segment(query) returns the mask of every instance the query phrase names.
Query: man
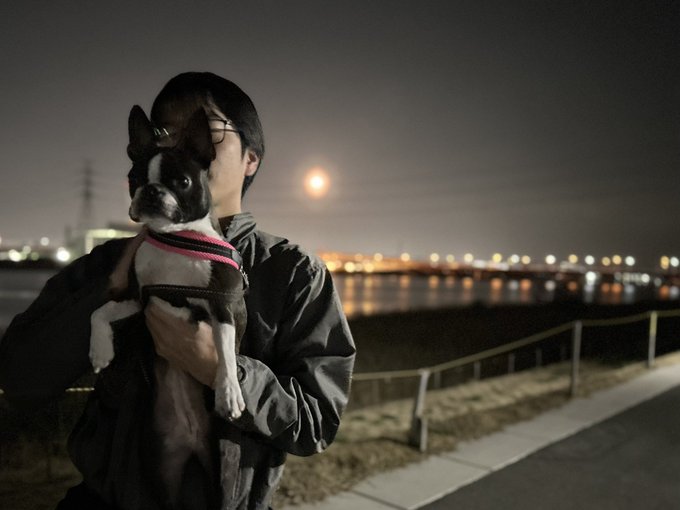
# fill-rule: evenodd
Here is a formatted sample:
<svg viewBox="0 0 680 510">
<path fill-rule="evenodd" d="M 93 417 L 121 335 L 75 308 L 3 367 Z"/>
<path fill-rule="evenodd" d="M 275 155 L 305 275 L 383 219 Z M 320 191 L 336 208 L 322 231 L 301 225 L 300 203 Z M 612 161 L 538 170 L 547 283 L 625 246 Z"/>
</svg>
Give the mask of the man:
<svg viewBox="0 0 680 510">
<path fill-rule="evenodd" d="M 240 252 L 250 285 L 246 299 L 248 322 L 237 360 L 239 381 L 247 408 L 242 416 L 231 422 L 215 415 L 221 438 L 219 455 L 239 460 L 222 482 L 227 496 L 222 508 L 267 509 L 282 472 L 286 454 L 307 455 L 323 451 L 333 440 L 347 401 L 355 348 L 329 273 L 321 261 L 290 242 L 258 230 L 251 214 L 241 212 L 241 198 L 257 172 L 265 150 L 259 117 L 249 97 L 234 84 L 211 73 L 186 73 L 171 79 L 156 98 L 151 114 L 160 145 L 173 145 L 186 119 L 199 108 L 204 108 L 210 120 L 216 156 L 209 168 L 210 189 L 224 235 Z M 166 314 L 157 307 L 149 306 L 144 313 L 114 324 L 116 355 L 111 366 L 101 373 L 82 416 L 69 439 L 69 454 L 83 475 L 83 483 L 71 489 L 58 508 L 152 509 L 157 507 L 143 477 L 154 467 L 146 464 L 142 453 L 148 426 L 148 364 L 154 351 L 210 388 L 216 375 L 217 357 L 208 323 L 191 324 Z M 108 242 L 74 262 L 50 280 L 32 306 L 13 320 L 0 344 L 0 385 L 10 400 L 28 407 L 37 406 L 58 395 L 89 369 L 89 315 L 110 298 L 127 289 L 131 262 L 141 237 Z M 188 468 L 182 483 L 192 496 L 185 508 L 208 508 L 205 492 L 210 490 Z"/>
</svg>

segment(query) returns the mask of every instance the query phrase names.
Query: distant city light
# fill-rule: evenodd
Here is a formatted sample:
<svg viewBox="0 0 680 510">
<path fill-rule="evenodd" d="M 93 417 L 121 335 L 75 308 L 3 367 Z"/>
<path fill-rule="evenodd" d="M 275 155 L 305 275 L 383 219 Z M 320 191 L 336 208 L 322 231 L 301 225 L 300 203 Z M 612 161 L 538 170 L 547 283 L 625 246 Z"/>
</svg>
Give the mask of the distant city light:
<svg viewBox="0 0 680 510">
<path fill-rule="evenodd" d="M 660 260 L 660 264 L 662 269 L 668 269 L 669 267 L 670 262 L 670 258 L 667 256 L 662 256 Z"/>
<path fill-rule="evenodd" d="M 14 262 L 18 262 L 22 260 L 23 258 L 22 254 L 13 248 L 12 250 L 9 250 L 8 255 L 10 260 Z"/>
<path fill-rule="evenodd" d="M 622 262 L 622 257 L 619 255 L 613 255 L 612 259 L 611 259 L 613 264 L 616 265 L 620 265 Z"/>
<path fill-rule="evenodd" d="M 446 257 L 446 261 L 449 263 L 453 263 L 455 260 L 455 259 L 454 255 L 450 254 L 449 253 Z"/>
<path fill-rule="evenodd" d="M 607 266 L 611 265 L 611 259 L 608 257 L 603 257 L 601 261 L 602 263 L 602 265 Z"/>
<path fill-rule="evenodd" d="M 68 262 L 71 258 L 71 253 L 67 249 L 63 247 L 59 247 L 56 253 L 56 257 L 58 261 L 63 262 Z"/>
<path fill-rule="evenodd" d="M 2 244 L 2 238 L 0 235 L 0 244 Z"/>
<path fill-rule="evenodd" d="M 508 260 L 510 264 L 516 264 L 520 262 L 520 258 L 519 255 L 515 254 L 512 254 L 509 258 Z"/>
<path fill-rule="evenodd" d="M 678 267 L 680 263 L 680 260 L 677 258 L 679 257 L 671 257 L 670 260 L 670 265 L 673 267 Z"/>
<path fill-rule="evenodd" d="M 440 258 L 439 254 L 435 253 L 432 253 L 429 258 L 432 263 L 436 263 L 439 262 Z"/>
<path fill-rule="evenodd" d="M 464 256 L 464 261 L 469 264 L 470 262 L 471 264 L 474 260 L 474 258 L 473 254 L 469 253 L 466 253 Z"/>
<path fill-rule="evenodd" d="M 375 256 L 373 257 L 376 262 L 379 262 L 383 260 L 383 255 L 381 253 L 377 253 L 373 255 Z"/>
<path fill-rule="evenodd" d="M 525 255 L 521 257 L 521 262 L 526 265 L 530 264 L 531 262 L 531 257 L 527 255 Z"/>
<path fill-rule="evenodd" d="M 552 265 L 555 264 L 556 260 L 556 257 L 553 255 L 548 255 L 545 257 L 545 261 L 548 265 Z"/>
<path fill-rule="evenodd" d="M 594 271 L 590 271 L 586 273 L 586 282 L 589 284 L 594 284 L 597 279 L 597 273 L 593 272 Z"/>
<path fill-rule="evenodd" d="M 411 258 L 409 253 L 403 252 L 400 256 L 401 261 L 406 262 L 410 261 Z"/>
<path fill-rule="evenodd" d="M 336 271 L 339 265 L 339 264 L 334 261 L 328 261 L 327 260 L 326 265 L 329 271 L 333 272 Z"/>
<path fill-rule="evenodd" d="M 635 262 L 635 258 L 631 256 L 627 256 L 625 259 L 625 264 L 630 267 L 634 266 L 636 261 Z"/>
<path fill-rule="evenodd" d="M 577 264 L 579 259 L 577 255 L 573 254 L 570 254 L 568 258 L 568 261 L 572 264 Z"/>
<path fill-rule="evenodd" d="M 648 284 L 651 280 L 651 278 L 649 274 L 642 274 L 641 279 L 641 280 L 644 284 Z"/>
<path fill-rule="evenodd" d="M 356 268 L 356 264 L 353 262 L 349 261 L 344 264 L 344 270 L 349 273 L 353 273 L 354 272 Z"/>
<path fill-rule="evenodd" d="M 592 265 L 595 263 L 595 259 L 594 256 L 590 255 L 587 255 L 584 259 L 587 265 Z"/>
<path fill-rule="evenodd" d="M 48 246 L 50 241 L 48 237 L 42 237 L 40 240 L 41 247 L 42 246 Z"/>
<path fill-rule="evenodd" d="M 503 257 L 502 256 L 500 253 L 494 253 L 492 257 L 492 261 L 495 263 L 499 263 L 502 262 Z"/>
</svg>

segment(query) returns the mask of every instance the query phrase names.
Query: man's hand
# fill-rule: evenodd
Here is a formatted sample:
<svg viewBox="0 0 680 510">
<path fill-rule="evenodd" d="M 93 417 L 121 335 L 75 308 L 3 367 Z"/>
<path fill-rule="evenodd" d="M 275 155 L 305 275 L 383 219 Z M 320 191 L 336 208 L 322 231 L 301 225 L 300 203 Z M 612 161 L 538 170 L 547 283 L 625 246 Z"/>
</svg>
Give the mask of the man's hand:
<svg viewBox="0 0 680 510">
<path fill-rule="evenodd" d="M 146 324 L 153 338 L 157 354 L 166 359 L 170 364 L 179 369 L 187 372 L 203 384 L 213 388 L 218 364 L 218 358 L 212 335 L 212 327 L 204 322 L 194 323 L 168 313 L 151 301 L 145 310 Z"/>
<path fill-rule="evenodd" d="M 109 291 L 114 298 L 120 295 L 127 289 L 129 284 L 128 279 L 130 268 L 137 250 L 146 237 L 147 228 L 143 227 L 139 234 L 130 240 L 126 246 L 115 268 L 109 277 Z"/>
</svg>

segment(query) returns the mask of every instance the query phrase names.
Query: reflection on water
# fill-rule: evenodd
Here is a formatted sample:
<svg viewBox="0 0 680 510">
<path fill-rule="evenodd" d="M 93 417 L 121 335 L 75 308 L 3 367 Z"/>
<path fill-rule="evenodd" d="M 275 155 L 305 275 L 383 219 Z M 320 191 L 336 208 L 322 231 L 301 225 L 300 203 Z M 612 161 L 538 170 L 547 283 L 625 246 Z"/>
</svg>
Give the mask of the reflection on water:
<svg viewBox="0 0 680 510">
<path fill-rule="evenodd" d="M 675 300 L 680 298 L 680 289 L 676 286 L 648 284 L 640 285 L 619 282 L 581 285 L 574 281 L 558 283 L 552 280 L 544 281 L 525 278 L 520 280 L 508 280 L 496 277 L 488 281 L 480 281 L 469 277 L 457 278 L 451 275 L 441 276 L 359 274 L 335 274 L 334 278 L 346 315 L 351 316 L 452 306 L 465 306 L 477 302 L 494 305 L 543 303 L 566 299 L 580 299 L 587 303 L 614 304 L 629 304 L 641 299 Z M 55 272 L 51 270 L 0 270 L 0 328 L 4 328 L 14 316 L 27 308 L 36 297 L 47 280 Z"/>
<path fill-rule="evenodd" d="M 567 299 L 580 299 L 587 303 L 612 304 L 629 304 L 641 299 L 679 299 L 680 288 L 672 286 L 638 285 L 618 283 L 608 283 L 581 285 L 577 282 L 558 283 L 552 280 L 545 281 L 525 279 L 517 280 L 507 280 L 497 277 L 487 281 L 479 281 L 469 277 L 457 278 L 451 275 L 443 276 L 335 274 L 334 279 L 346 314 L 350 316 L 433 308 L 470 305 L 477 302 L 491 305 L 543 303 Z"/>
</svg>

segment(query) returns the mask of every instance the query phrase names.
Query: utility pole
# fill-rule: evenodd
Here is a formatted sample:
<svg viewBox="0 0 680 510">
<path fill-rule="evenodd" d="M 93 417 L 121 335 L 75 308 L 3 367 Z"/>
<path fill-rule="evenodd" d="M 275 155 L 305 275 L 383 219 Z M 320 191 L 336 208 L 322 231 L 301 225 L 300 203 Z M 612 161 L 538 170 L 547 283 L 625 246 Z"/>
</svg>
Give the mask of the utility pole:
<svg viewBox="0 0 680 510">
<path fill-rule="evenodd" d="M 86 159 L 82 174 L 82 185 L 80 197 L 81 201 L 81 208 L 78 220 L 78 230 L 82 236 L 86 230 L 94 226 L 93 211 L 93 180 L 94 172 L 90 161 Z"/>
</svg>

